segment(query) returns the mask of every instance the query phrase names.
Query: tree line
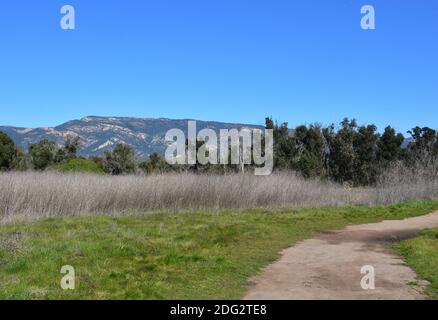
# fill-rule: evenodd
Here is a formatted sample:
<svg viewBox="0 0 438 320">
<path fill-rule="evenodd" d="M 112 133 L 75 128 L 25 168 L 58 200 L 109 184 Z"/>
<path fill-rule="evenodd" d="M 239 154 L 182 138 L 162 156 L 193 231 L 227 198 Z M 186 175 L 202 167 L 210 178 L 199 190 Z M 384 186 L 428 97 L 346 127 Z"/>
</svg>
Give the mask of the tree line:
<svg viewBox="0 0 438 320">
<path fill-rule="evenodd" d="M 294 171 L 307 178 L 321 178 L 355 186 L 375 184 L 380 175 L 396 163 L 401 163 L 408 168 L 423 162 L 438 162 L 438 132 L 428 127 L 416 127 L 409 131 L 410 141 L 406 146 L 404 136 L 389 125 L 380 134 L 375 125 L 358 125 L 356 120 L 346 118 L 338 125 L 323 126 L 319 124 L 303 125 L 290 129 L 287 123 L 277 123 L 271 118 L 265 118 L 265 127 L 274 131 L 274 171 Z M 133 146 L 118 143 L 112 151 L 107 151 L 100 157 L 91 157 L 87 159 L 77 156 L 77 152 L 80 147 L 80 139 L 76 137 L 67 137 L 63 145 L 59 147 L 54 141 L 44 140 L 29 145 L 27 152 L 17 147 L 10 137 L 0 131 L 0 170 L 43 170 L 68 163 L 80 159 L 83 164 L 92 162 L 94 166 L 103 172 L 113 175 L 130 174 L 141 172 L 148 174 L 159 172 L 177 172 L 186 171 L 200 173 L 212 172 L 219 173 L 241 171 L 244 167 L 240 165 L 203 165 L 199 164 L 180 166 L 169 165 L 160 155 L 154 153 L 146 160 L 137 160 Z M 198 141 L 197 148 L 201 147 L 204 142 Z"/>
<path fill-rule="evenodd" d="M 407 132 L 411 138 L 408 144 L 404 146 L 405 136 L 388 125 L 380 135 L 375 125 L 358 125 L 356 120 L 345 118 L 338 126 L 332 125 L 324 127 L 318 124 L 306 126 L 302 125 L 295 128 L 291 134 L 286 123 L 278 124 L 273 122 L 271 118 L 266 118 L 266 127 L 274 130 L 274 165 L 276 169 L 287 170 L 293 170 L 308 178 L 325 178 L 338 182 L 353 185 L 374 185 L 380 175 L 396 163 L 402 163 L 408 168 L 420 164 L 425 161 L 437 161 L 438 153 L 438 135 L 437 131 L 427 127 L 416 127 Z"/>
<path fill-rule="evenodd" d="M 59 146 L 56 142 L 45 139 L 39 141 L 35 143 L 29 144 L 27 152 L 18 147 L 10 137 L 0 130 L 0 171 L 22 171 L 31 170 L 42 171 L 48 169 L 73 169 L 73 171 L 90 171 L 101 172 L 112 175 L 133 174 L 140 171 L 147 173 L 152 173 L 159 170 L 164 171 L 172 169 L 159 155 L 155 153 L 150 156 L 148 160 L 141 160 L 136 157 L 134 148 L 128 144 L 117 144 L 112 151 L 105 151 L 103 156 L 95 156 L 87 158 L 77 154 L 81 144 L 80 137 L 67 136 L 62 146 Z"/>
</svg>

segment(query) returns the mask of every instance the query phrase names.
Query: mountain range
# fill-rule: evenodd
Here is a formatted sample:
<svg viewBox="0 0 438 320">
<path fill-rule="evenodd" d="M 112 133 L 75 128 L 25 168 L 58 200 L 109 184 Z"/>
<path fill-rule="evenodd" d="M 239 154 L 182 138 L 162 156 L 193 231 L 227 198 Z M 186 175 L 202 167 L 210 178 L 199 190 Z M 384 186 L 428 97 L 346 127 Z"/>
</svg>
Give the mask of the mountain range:
<svg viewBox="0 0 438 320">
<path fill-rule="evenodd" d="M 12 138 L 16 144 L 26 151 L 29 145 L 44 139 L 54 141 L 60 145 L 64 142 L 67 136 L 80 136 L 81 144 L 78 154 L 88 157 L 100 155 L 107 150 L 111 150 L 117 143 L 123 143 L 132 145 L 139 157 L 147 158 L 151 154 L 155 152 L 163 156 L 166 148 L 165 137 L 167 131 L 171 129 L 181 129 L 187 136 L 187 128 L 189 119 L 175 120 L 162 118 L 158 119 L 146 118 L 118 117 L 106 117 L 91 116 L 76 120 L 69 121 L 56 127 L 38 128 L 25 128 L 6 126 L 0 126 L 0 131 L 2 131 Z M 216 133 L 221 129 L 263 128 L 261 126 L 246 124 L 240 124 L 226 123 L 211 121 L 196 121 L 198 131 L 205 128 L 213 129 Z"/>
</svg>

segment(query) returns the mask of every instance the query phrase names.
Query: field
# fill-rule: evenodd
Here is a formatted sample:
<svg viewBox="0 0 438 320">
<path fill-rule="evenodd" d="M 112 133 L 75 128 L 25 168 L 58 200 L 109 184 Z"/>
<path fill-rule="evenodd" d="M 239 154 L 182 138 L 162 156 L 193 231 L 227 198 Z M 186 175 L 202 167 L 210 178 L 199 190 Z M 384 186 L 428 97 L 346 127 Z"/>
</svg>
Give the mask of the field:
<svg viewBox="0 0 438 320">
<path fill-rule="evenodd" d="M 306 180 L 291 173 L 280 173 L 265 177 L 250 175 L 213 175 L 175 174 L 140 176 L 108 176 L 74 173 L 70 174 L 47 172 L 26 172 L 22 173 L 0 173 L 0 224 L 35 220 L 53 217 L 72 217 L 104 214 L 116 216 L 160 211 L 173 212 L 200 210 L 212 211 L 225 209 L 242 210 L 259 208 L 272 209 L 295 209 L 307 207 L 362 205 L 384 205 L 422 199 L 438 199 L 438 179 L 427 179 L 427 175 L 402 173 L 391 177 L 375 187 L 353 188 L 321 180 Z"/>
<path fill-rule="evenodd" d="M 430 282 L 430 284 L 426 290 L 426 294 L 433 299 L 438 299 L 438 229 L 423 230 L 416 238 L 403 241 L 401 243 L 394 245 L 394 249 L 401 255 L 404 257 L 408 265 L 412 267 L 422 278 Z"/>
<path fill-rule="evenodd" d="M 46 172 L 18 172 L 0 173 L 0 299 L 239 299 L 246 292 L 251 278 L 280 256 L 280 251 L 321 231 L 343 228 L 347 225 L 410 217 L 429 213 L 438 209 L 438 184 L 437 179 L 429 179 L 422 175 L 399 174 L 388 176 L 374 187 L 354 188 L 320 180 L 305 180 L 291 173 L 279 173 L 265 177 L 238 174 L 226 175 L 169 174 L 142 176 L 109 176 L 85 173 Z M 74 267 L 76 275 L 76 290 L 61 290 L 62 267 L 67 265 Z"/>
<path fill-rule="evenodd" d="M 148 213 L 125 216 L 96 215 L 92 217 L 56 217 L 30 223 L 17 223 L 0 226 L 0 299 L 204 299 L 220 298 L 235 299 L 241 298 L 248 286 L 250 278 L 271 262 L 278 258 L 281 250 L 320 231 L 341 228 L 347 225 L 416 216 L 428 213 L 438 209 L 438 201 L 417 201 L 395 205 L 370 207 L 362 206 L 292 210 L 281 209 L 198 211 L 174 213 Z M 65 291 L 60 288 L 61 268 L 64 264 L 74 266 L 77 278 L 76 289 L 72 291 Z"/>
</svg>

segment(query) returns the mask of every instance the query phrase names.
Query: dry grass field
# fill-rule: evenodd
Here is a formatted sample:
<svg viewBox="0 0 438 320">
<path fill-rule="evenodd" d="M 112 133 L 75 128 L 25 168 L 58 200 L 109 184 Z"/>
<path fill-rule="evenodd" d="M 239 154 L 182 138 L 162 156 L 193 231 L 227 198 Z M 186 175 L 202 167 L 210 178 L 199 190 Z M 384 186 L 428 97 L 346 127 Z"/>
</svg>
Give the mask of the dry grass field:
<svg viewBox="0 0 438 320">
<path fill-rule="evenodd" d="M 52 172 L 0 173 L 0 223 L 36 220 L 42 218 L 79 216 L 100 214 L 119 215 L 149 211 L 163 211 L 235 209 L 237 210 L 258 208 L 275 209 L 332 206 L 359 205 L 375 205 L 390 204 L 417 199 L 436 199 L 438 195 L 438 180 L 427 175 L 411 174 L 397 174 L 387 175 L 377 187 L 353 188 L 321 180 L 305 180 L 293 174 L 280 173 L 264 177 L 249 175 L 212 175 L 174 174 L 143 176 L 106 176 L 87 174 L 67 174 Z"/>
<path fill-rule="evenodd" d="M 353 187 L 320 180 L 306 180 L 292 173 L 277 173 L 270 176 L 260 177 L 249 174 L 215 175 L 178 174 L 111 176 L 86 173 L 62 173 L 54 171 L 0 173 L 0 269 L 0 299 L 236 299 L 242 298 L 248 287 L 249 279 L 278 258 L 282 250 L 323 230 L 339 229 L 348 225 L 414 217 L 435 211 L 438 205 L 438 180 L 434 171 L 396 168 L 387 172 L 374 187 Z M 59 287 L 60 268 L 65 265 L 73 265 L 77 273 L 77 289 L 67 293 Z"/>
</svg>

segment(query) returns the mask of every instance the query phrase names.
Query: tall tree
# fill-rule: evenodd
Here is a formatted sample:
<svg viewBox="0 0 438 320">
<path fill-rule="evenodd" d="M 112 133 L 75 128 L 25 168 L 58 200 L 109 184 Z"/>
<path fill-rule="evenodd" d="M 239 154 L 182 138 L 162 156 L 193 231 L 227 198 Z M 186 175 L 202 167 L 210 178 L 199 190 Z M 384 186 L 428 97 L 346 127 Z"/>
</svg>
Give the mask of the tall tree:
<svg viewBox="0 0 438 320">
<path fill-rule="evenodd" d="M 376 133 L 377 129 L 376 125 L 360 126 L 355 136 L 353 144 L 355 152 L 354 173 L 354 181 L 355 185 L 368 185 L 374 183 L 377 177 L 377 166 L 376 162 L 377 156 L 377 142 L 380 136 Z"/>
<path fill-rule="evenodd" d="M 273 129 L 274 147 L 273 145 L 274 157 L 274 168 L 282 170 L 286 169 L 290 169 L 294 168 L 294 164 L 297 160 L 297 153 L 295 139 L 288 128 L 288 123 L 283 123 L 280 125 L 274 124 L 271 118 L 266 118 L 266 129 Z"/>
<path fill-rule="evenodd" d="M 325 143 L 321 126 L 317 124 L 308 126 L 300 126 L 295 128 L 294 133 L 295 142 L 298 159 L 294 165 L 296 170 L 297 170 L 305 177 L 320 177 L 324 176 L 324 165 Z"/>
<path fill-rule="evenodd" d="M 396 130 L 390 126 L 387 126 L 379 139 L 377 143 L 377 151 L 376 155 L 378 163 L 381 168 L 386 168 L 395 161 L 401 159 L 403 153 L 402 146 L 404 140 L 404 136 L 400 133 L 396 133 Z"/>
<path fill-rule="evenodd" d="M 55 159 L 58 149 L 55 142 L 45 139 L 33 144 L 30 144 L 29 149 L 29 155 L 31 159 L 34 169 L 39 170 L 43 170 L 47 168 L 47 167 L 55 162 Z"/>
<path fill-rule="evenodd" d="M 336 181 L 343 183 L 348 183 L 352 184 L 354 181 L 354 176 L 356 157 L 354 146 L 355 135 L 356 135 L 357 124 L 355 119 L 351 120 L 351 121 L 346 117 L 341 123 L 340 129 L 335 133 L 332 127 L 324 131 L 325 133 L 328 144 L 328 164 L 331 177 Z"/>
<path fill-rule="evenodd" d="M 416 127 L 407 132 L 411 134 L 413 141 L 408 147 L 415 153 L 427 153 L 434 156 L 438 156 L 438 134 L 436 130 L 427 127 L 419 128 L 421 127 Z"/>
<path fill-rule="evenodd" d="M 429 176 L 431 175 L 438 176 L 438 132 L 435 130 L 428 127 L 416 127 L 407 132 L 411 134 L 412 142 L 408 146 L 406 151 L 405 162 L 410 167 L 420 167 L 428 172 Z"/>
<path fill-rule="evenodd" d="M 146 174 L 150 174 L 156 172 L 160 172 L 167 171 L 171 169 L 170 165 L 162 158 L 161 158 L 159 154 L 155 153 L 154 153 L 150 155 L 148 160 L 142 162 L 139 166 Z"/>
<path fill-rule="evenodd" d="M 65 140 L 63 147 L 58 149 L 57 152 L 55 159 L 55 162 L 59 163 L 66 162 L 72 159 L 76 158 L 77 151 L 79 148 L 81 141 L 80 143 L 80 138 L 77 136 L 74 137 L 69 135 Z"/>
<path fill-rule="evenodd" d="M 106 151 L 103 162 L 104 170 L 108 173 L 114 175 L 118 175 L 134 173 L 136 168 L 135 155 L 134 150 L 131 145 L 123 144 L 117 144 L 112 152 Z"/>
<path fill-rule="evenodd" d="M 15 158 L 16 158 L 18 149 L 13 141 L 9 136 L 4 133 L 0 131 L 0 170 L 9 170 L 12 168 Z"/>
</svg>

